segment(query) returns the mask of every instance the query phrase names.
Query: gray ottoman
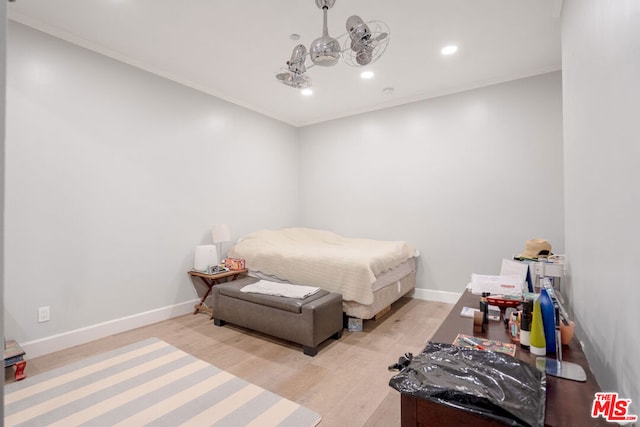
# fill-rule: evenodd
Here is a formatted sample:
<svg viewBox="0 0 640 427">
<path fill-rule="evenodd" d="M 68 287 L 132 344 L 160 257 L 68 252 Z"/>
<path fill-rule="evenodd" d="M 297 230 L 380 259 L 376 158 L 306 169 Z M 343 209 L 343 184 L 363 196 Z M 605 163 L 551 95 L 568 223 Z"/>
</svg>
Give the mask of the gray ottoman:
<svg viewBox="0 0 640 427">
<path fill-rule="evenodd" d="M 322 290 L 304 299 L 290 298 L 251 293 L 241 292 L 241 288 L 259 280 L 249 277 L 214 286 L 212 290 L 213 296 L 213 317 L 215 326 L 223 326 L 227 322 L 293 342 L 302 344 L 304 354 L 314 357 L 317 353 L 317 346 L 331 336 L 337 340 L 341 337 L 343 328 L 342 301 L 342 295 Z"/>
</svg>

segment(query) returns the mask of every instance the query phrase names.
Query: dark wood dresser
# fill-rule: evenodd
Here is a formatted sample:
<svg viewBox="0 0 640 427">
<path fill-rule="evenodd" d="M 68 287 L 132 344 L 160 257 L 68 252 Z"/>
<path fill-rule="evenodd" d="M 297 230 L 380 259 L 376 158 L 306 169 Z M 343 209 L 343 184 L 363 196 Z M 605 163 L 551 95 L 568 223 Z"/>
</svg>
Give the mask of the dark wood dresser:
<svg viewBox="0 0 640 427">
<path fill-rule="evenodd" d="M 579 341 L 574 337 L 568 346 L 563 346 L 562 360 L 582 365 L 587 375 L 587 382 L 577 382 L 547 375 L 545 426 L 578 426 L 609 425 L 603 418 L 593 419 L 591 413 L 594 396 L 600 389 L 589 367 Z M 417 426 L 468 426 L 479 427 L 504 425 L 496 421 L 413 396 L 401 394 L 401 423 L 402 427 Z M 502 322 L 490 321 L 485 333 L 473 333 L 473 319 L 460 316 L 463 306 L 478 308 L 480 297 L 465 291 L 430 341 L 435 342 L 452 343 L 459 333 L 503 341 L 510 342 L 509 333 Z M 516 353 L 516 357 L 534 366 L 536 356 L 518 346 Z"/>
</svg>

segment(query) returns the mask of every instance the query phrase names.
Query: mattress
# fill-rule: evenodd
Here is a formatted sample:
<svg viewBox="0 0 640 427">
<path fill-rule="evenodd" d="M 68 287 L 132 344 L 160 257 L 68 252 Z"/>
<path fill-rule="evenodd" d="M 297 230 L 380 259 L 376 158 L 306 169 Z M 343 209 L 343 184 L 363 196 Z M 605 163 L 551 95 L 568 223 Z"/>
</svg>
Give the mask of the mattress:
<svg viewBox="0 0 640 427">
<path fill-rule="evenodd" d="M 365 305 L 372 305 L 375 300 L 374 292 L 406 276 L 410 270 L 415 270 L 415 262 L 403 265 L 409 260 L 414 258 L 418 253 L 405 242 L 399 241 L 389 241 L 344 237 L 328 231 L 304 228 L 285 228 L 273 230 L 263 230 L 250 234 L 239 240 L 229 252 L 229 257 L 245 259 L 247 268 L 253 276 L 270 280 L 317 287 L 342 295 L 345 301 L 352 301 Z"/>
</svg>

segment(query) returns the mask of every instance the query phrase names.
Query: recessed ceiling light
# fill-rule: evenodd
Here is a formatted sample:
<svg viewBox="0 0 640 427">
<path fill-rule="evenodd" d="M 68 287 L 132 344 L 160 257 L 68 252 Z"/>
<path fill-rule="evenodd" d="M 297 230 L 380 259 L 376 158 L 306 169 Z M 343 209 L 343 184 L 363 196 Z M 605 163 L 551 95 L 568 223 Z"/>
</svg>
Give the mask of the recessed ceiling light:
<svg viewBox="0 0 640 427">
<path fill-rule="evenodd" d="M 448 45 L 450 46 L 446 46 L 441 49 L 441 54 L 444 55 L 450 55 L 455 53 L 456 51 L 457 53 L 458 47 L 455 45 Z"/>
<path fill-rule="evenodd" d="M 290 34 L 289 38 L 292 40 L 296 41 L 300 39 L 300 35 L 296 33 L 291 33 L 293 34 Z"/>
<path fill-rule="evenodd" d="M 369 79 L 373 78 L 375 74 L 374 73 L 373 71 L 363 71 L 360 75 L 361 78 L 364 79 Z"/>
<path fill-rule="evenodd" d="M 381 91 L 386 94 L 390 94 L 394 92 L 394 88 L 392 87 L 386 87 Z"/>
<path fill-rule="evenodd" d="M 313 94 L 313 90 L 310 88 L 305 88 L 301 90 L 301 94 L 305 96 L 309 96 Z"/>
</svg>

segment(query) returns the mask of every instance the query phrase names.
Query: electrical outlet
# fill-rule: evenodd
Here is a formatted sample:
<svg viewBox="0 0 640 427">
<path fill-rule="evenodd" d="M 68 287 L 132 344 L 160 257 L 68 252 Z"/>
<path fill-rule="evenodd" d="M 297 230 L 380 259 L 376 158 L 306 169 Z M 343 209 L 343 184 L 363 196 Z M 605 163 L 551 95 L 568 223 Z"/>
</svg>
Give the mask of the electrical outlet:
<svg viewBox="0 0 640 427">
<path fill-rule="evenodd" d="M 39 323 L 46 322 L 50 320 L 50 309 L 49 305 L 44 307 L 40 307 L 38 310 L 38 321 Z"/>
</svg>

